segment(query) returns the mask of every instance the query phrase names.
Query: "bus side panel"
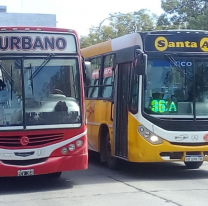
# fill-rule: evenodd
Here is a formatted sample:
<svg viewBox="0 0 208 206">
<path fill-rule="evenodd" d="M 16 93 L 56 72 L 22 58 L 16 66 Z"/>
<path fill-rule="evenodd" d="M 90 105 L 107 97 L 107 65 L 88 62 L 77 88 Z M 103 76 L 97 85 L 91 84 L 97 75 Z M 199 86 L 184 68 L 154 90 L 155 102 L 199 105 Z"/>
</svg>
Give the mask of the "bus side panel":
<svg viewBox="0 0 208 206">
<path fill-rule="evenodd" d="M 100 137 L 99 137 L 100 127 L 102 125 L 107 125 L 110 130 L 110 137 L 112 137 L 112 124 L 113 124 L 111 120 L 111 102 L 104 100 L 86 100 L 87 123 L 88 135 L 88 148 L 95 151 L 100 152 L 100 142 L 99 138 L 106 138 L 101 134 L 100 133 Z"/>
</svg>

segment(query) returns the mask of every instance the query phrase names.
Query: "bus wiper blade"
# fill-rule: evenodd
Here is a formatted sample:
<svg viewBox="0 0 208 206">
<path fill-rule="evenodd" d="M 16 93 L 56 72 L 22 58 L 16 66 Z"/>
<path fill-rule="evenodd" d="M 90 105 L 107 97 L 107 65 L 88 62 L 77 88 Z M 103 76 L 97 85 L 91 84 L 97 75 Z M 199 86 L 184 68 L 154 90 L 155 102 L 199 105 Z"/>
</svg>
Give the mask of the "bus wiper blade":
<svg viewBox="0 0 208 206">
<path fill-rule="evenodd" d="M 49 54 L 49 55 L 42 63 L 35 71 L 31 76 L 30 79 L 31 81 L 42 69 L 42 67 L 43 69 L 46 65 L 52 58 L 53 56 L 54 58 L 55 54 Z"/>
<path fill-rule="evenodd" d="M 188 78 L 186 74 L 177 63 L 173 57 L 169 54 L 164 55 L 170 60 L 170 61 L 177 69 L 183 76 L 184 77 L 187 79 L 192 80 Z"/>
<path fill-rule="evenodd" d="M 30 64 L 30 68 L 31 76 L 30 74 L 31 78 L 30 77 L 31 84 L 32 93 L 34 96 L 34 92 L 33 81 L 33 76 L 31 62 Z"/>
</svg>

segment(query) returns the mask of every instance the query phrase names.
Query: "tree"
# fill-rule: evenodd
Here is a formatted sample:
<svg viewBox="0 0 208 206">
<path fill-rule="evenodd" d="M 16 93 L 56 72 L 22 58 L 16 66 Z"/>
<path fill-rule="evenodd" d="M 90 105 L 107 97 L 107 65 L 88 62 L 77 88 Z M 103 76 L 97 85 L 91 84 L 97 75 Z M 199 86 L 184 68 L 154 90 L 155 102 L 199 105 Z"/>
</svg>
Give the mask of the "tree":
<svg viewBox="0 0 208 206">
<path fill-rule="evenodd" d="M 81 48 L 85 48 L 85 47 L 93 45 L 116 37 L 111 26 L 104 26 L 96 27 L 94 26 L 89 29 L 89 35 L 87 36 L 81 36 L 80 40 Z"/>
<path fill-rule="evenodd" d="M 208 29 L 208 1 L 206 0 L 161 0 L 161 6 L 164 11 L 165 11 L 159 18 L 157 24 L 158 27 L 162 29 L 182 28 L 193 29 Z"/>
<path fill-rule="evenodd" d="M 81 44 L 81 48 L 82 48 L 95 44 L 111 39 L 127 34 L 136 32 L 137 31 L 143 31 L 152 30 L 155 28 L 157 16 L 153 14 L 149 14 L 148 10 L 143 9 L 132 13 L 125 13 L 127 14 L 119 13 L 109 14 L 109 17 L 108 17 L 102 21 L 101 22 L 98 27 L 94 26 L 90 28 L 88 36 L 81 36 L 80 40 Z M 101 25 L 107 20 L 109 21 L 109 25 Z"/>
</svg>

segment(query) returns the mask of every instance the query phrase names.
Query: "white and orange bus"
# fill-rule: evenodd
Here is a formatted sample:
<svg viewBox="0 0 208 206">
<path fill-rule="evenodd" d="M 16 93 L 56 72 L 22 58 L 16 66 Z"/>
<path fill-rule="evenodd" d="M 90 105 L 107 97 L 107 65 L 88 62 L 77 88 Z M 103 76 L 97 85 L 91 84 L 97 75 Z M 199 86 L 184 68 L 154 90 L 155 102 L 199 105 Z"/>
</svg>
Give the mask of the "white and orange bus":
<svg viewBox="0 0 208 206">
<path fill-rule="evenodd" d="M 83 70 L 85 66 L 81 56 L 79 42 L 77 33 L 73 30 L 43 27 L 0 27 L 0 133 L 0 176 L 24 176 L 44 174 L 50 173 L 57 177 L 64 171 L 79 170 L 87 169 L 88 164 L 87 137 L 85 110 L 84 105 Z"/>
<path fill-rule="evenodd" d="M 88 82 L 85 89 L 89 149 L 100 153 L 101 161 L 106 162 L 110 168 L 116 168 L 118 163 L 117 159 L 121 159 L 132 162 L 158 162 L 183 161 L 187 168 L 195 169 L 200 167 L 204 161 L 208 161 L 208 42 L 208 31 L 180 30 L 174 31 L 162 31 L 140 32 L 127 35 L 82 49 L 82 53 L 85 59 L 91 62 L 91 70 L 87 72 Z"/>
</svg>

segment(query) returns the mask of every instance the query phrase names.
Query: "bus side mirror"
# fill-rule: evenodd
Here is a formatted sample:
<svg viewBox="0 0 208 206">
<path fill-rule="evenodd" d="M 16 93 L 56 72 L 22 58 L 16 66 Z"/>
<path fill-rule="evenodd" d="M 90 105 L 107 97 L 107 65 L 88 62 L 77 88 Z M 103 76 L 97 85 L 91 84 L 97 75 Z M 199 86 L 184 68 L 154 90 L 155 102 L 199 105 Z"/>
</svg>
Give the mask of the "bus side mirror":
<svg viewBox="0 0 208 206">
<path fill-rule="evenodd" d="M 90 83 L 91 79 L 92 70 L 91 66 L 91 62 L 87 61 L 84 61 L 83 64 L 83 68 L 84 72 L 83 70 L 84 77 L 84 81 L 86 84 L 87 85 Z"/>
<path fill-rule="evenodd" d="M 135 65 L 136 73 L 139 75 L 144 75 L 146 74 L 147 62 L 147 55 L 143 53 L 139 53 L 141 54 L 138 54 L 135 60 Z"/>
</svg>

